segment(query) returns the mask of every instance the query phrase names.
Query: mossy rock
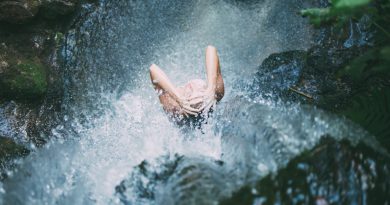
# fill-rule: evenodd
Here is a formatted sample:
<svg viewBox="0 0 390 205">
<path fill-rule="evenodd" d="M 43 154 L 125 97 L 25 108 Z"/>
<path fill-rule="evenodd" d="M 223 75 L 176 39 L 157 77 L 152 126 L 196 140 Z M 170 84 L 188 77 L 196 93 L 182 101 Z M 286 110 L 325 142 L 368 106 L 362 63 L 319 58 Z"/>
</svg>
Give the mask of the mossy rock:
<svg viewBox="0 0 390 205">
<path fill-rule="evenodd" d="M 9 160 L 13 158 L 25 156 L 29 154 L 29 150 L 24 147 L 24 146 L 16 144 L 14 141 L 8 138 L 0 136 L 0 162 L 4 161 L 5 160 Z"/>
<path fill-rule="evenodd" d="M 30 153 L 30 150 L 29 150 L 23 146 L 16 143 L 11 139 L 4 137 L 0 136 L 0 181 L 4 180 L 7 177 L 6 170 L 12 169 L 15 165 L 16 164 L 12 161 L 15 159 L 26 156 Z"/>
<path fill-rule="evenodd" d="M 79 1 L 77 0 L 44 0 L 42 6 L 40 9 L 40 14 L 46 18 L 51 19 L 55 19 L 58 17 L 68 15 L 72 13 L 76 10 L 77 5 Z"/>
<path fill-rule="evenodd" d="M 5 73 L 0 76 L 0 84 L 2 88 L 0 92 L 0 96 L 7 99 L 16 100 L 32 100 L 41 99 L 47 91 L 47 87 L 46 72 L 45 67 L 41 64 L 39 60 L 33 59 L 35 60 L 22 60 L 24 61 L 17 60 L 17 62 L 11 64 L 9 69 Z"/>
<path fill-rule="evenodd" d="M 3 21 L 11 23 L 18 23 L 18 24 L 26 22 L 28 20 L 32 19 L 37 13 L 38 12 L 41 1 L 37 0 L 27 0 L 23 1 L 9 0 L 3 0 L 5 1 L 0 1 L 0 21 Z"/>
</svg>

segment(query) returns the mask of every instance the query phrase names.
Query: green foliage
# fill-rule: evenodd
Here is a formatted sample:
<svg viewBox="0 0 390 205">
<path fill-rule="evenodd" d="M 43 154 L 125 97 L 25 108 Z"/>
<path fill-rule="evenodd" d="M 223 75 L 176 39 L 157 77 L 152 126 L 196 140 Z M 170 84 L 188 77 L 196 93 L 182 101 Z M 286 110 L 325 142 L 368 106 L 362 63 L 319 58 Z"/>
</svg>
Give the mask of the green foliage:
<svg viewBox="0 0 390 205">
<path fill-rule="evenodd" d="M 317 26 L 321 25 L 323 23 L 334 21 L 338 21 L 339 23 L 343 23 L 350 18 L 356 16 L 361 15 L 371 10 L 367 7 L 372 0 L 331 0 L 331 7 L 327 8 L 314 8 L 306 9 L 301 11 L 301 15 L 306 16 L 310 18 L 311 23 Z"/>
<path fill-rule="evenodd" d="M 62 44 L 61 43 L 64 39 L 64 34 L 60 32 L 56 32 L 55 36 L 54 37 L 55 42 L 55 46 L 58 47 Z"/>
<path fill-rule="evenodd" d="M 374 34 L 375 45 L 373 46 L 360 56 L 351 61 L 348 65 L 337 73 L 338 77 L 352 79 L 353 97 L 349 99 L 347 105 L 341 113 L 355 122 L 361 125 L 373 134 L 390 150 L 390 54 L 390 0 L 332 0 L 330 8 L 314 8 L 301 11 L 301 14 L 310 18 L 310 22 L 319 27 L 325 23 L 333 23 L 333 25 L 344 26 L 348 19 L 356 20 L 364 15 L 369 16 L 372 33 Z"/>
<path fill-rule="evenodd" d="M 371 76 L 378 75 L 387 76 L 390 74 L 389 70 L 390 64 L 390 46 L 386 46 L 381 48 L 373 48 L 366 52 L 361 56 L 355 59 L 348 65 L 344 69 L 339 72 L 339 76 L 343 76 L 347 75 L 351 77 L 355 82 L 361 83 L 365 80 Z"/>
<path fill-rule="evenodd" d="M 384 88 L 372 88 L 365 92 L 357 94 L 350 100 L 351 102 L 346 110 L 342 111 L 342 114 L 351 119 L 355 122 L 366 128 L 369 132 L 375 135 L 386 147 L 390 147 L 390 114 L 390 90 L 389 86 Z"/>
</svg>

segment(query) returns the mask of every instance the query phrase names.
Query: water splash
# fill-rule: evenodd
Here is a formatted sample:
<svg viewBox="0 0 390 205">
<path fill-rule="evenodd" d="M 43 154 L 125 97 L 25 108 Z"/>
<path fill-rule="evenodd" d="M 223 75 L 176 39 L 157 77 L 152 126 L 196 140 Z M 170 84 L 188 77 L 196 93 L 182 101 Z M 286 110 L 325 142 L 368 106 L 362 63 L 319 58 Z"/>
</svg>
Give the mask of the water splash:
<svg viewBox="0 0 390 205">
<path fill-rule="evenodd" d="M 237 95 L 246 95 L 246 90 L 237 85 L 254 80 L 252 76 L 263 59 L 271 53 L 293 49 L 305 49 L 310 45 L 311 30 L 303 19 L 295 13 L 304 4 L 300 1 L 273 1 L 269 0 L 246 3 L 220 0 L 206 1 L 150 0 L 144 1 L 122 0 L 115 1 L 103 0 L 97 9 L 85 5 L 82 12 L 86 17 L 78 22 L 76 28 L 68 33 L 66 45 L 62 51 L 67 67 L 64 73 L 64 119 L 62 125 L 53 130 L 54 140 L 25 159 L 23 164 L 1 185 L 0 202 L 7 204 L 109 204 L 120 203 L 115 195 L 115 187 L 143 160 L 152 160 L 161 156 L 178 154 L 193 157 L 223 159 L 228 165 L 227 171 L 234 174 L 231 190 L 250 179 L 254 168 L 264 173 L 275 170 L 293 155 L 314 144 L 320 136 L 327 133 L 340 136 L 353 128 L 333 118 L 329 119 L 323 111 L 303 109 L 266 100 L 259 102 L 236 100 Z M 149 80 L 148 68 L 151 63 L 159 64 L 174 81 L 180 84 L 192 78 L 204 78 L 204 50 L 209 43 L 218 48 L 227 91 L 219 110 L 202 130 L 184 131 L 170 123 L 160 106 Z M 341 127 L 346 126 L 341 133 L 337 132 Z"/>
</svg>

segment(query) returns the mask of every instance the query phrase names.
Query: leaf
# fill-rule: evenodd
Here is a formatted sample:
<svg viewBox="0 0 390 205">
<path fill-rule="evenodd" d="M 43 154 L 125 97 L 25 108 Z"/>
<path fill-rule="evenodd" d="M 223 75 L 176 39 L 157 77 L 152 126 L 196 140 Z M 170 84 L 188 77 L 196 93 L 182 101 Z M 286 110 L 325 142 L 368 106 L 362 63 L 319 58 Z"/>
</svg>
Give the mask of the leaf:
<svg viewBox="0 0 390 205">
<path fill-rule="evenodd" d="M 328 21 L 330 10 L 329 8 L 313 8 L 309 9 L 301 10 L 301 15 L 305 17 L 309 17 L 311 23 L 317 26 L 318 26 L 323 22 Z"/>
<path fill-rule="evenodd" d="M 378 76 L 385 76 L 390 75 L 390 46 L 386 46 L 382 48 L 374 48 L 364 53 L 363 55 L 356 58 L 347 66 L 343 69 L 339 71 L 338 76 L 347 76 L 351 77 L 354 81 L 361 82 L 365 80 L 369 76 L 375 75 Z"/>
<path fill-rule="evenodd" d="M 364 6 L 368 5 L 371 1 L 372 0 L 332 0 L 332 8 L 341 10 L 348 9 L 353 9 Z"/>
<path fill-rule="evenodd" d="M 309 17 L 311 23 L 317 26 L 324 23 L 334 20 L 337 21 L 344 22 L 350 18 L 351 18 L 358 14 L 362 15 L 364 13 L 363 10 L 367 13 L 373 12 L 367 7 L 372 0 L 331 0 L 331 6 L 327 8 L 313 8 L 301 10 L 301 15 L 305 17 Z"/>
<path fill-rule="evenodd" d="M 385 87 L 383 88 L 375 88 L 371 89 L 367 92 L 362 93 L 355 95 L 351 100 L 350 107 L 341 113 L 346 116 L 346 117 L 359 124 L 371 133 L 377 137 L 379 141 L 386 141 L 390 139 L 390 87 Z"/>
</svg>

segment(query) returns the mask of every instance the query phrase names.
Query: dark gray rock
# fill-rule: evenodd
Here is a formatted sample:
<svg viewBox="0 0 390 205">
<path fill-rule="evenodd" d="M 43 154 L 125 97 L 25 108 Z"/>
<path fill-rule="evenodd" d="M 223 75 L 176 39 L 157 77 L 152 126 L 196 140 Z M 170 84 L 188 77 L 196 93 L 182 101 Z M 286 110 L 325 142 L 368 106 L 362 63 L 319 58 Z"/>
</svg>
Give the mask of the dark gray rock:
<svg viewBox="0 0 390 205">
<path fill-rule="evenodd" d="M 14 24 L 20 24 L 25 23 L 37 16 L 41 16 L 48 19 L 55 19 L 59 17 L 71 14 L 75 11 L 80 1 L 78 0 L 2 0 L 0 3 L 0 21 L 6 22 Z"/>
<path fill-rule="evenodd" d="M 14 142 L 12 139 L 1 136 L 0 137 L 0 180 L 3 180 L 6 176 L 5 170 L 10 169 L 13 165 L 12 161 L 11 160 L 16 158 L 21 157 L 28 155 L 30 151 L 26 148 L 25 147 Z"/>
<path fill-rule="evenodd" d="M 78 0 L 47 0 L 43 1 L 42 6 L 40 9 L 40 14 L 46 18 L 53 19 L 57 18 L 57 17 L 66 15 L 70 14 L 75 11 L 77 6 Z"/>
<path fill-rule="evenodd" d="M 313 46 L 306 51 L 291 51 L 273 54 L 266 58 L 259 67 L 253 83 L 251 86 L 253 97 L 259 96 L 266 97 L 280 98 L 287 101 L 296 101 L 318 105 L 322 108 L 329 110 L 334 110 L 345 105 L 351 94 L 352 84 L 346 79 L 339 78 L 336 73 L 342 69 L 355 58 L 361 55 L 371 45 L 372 35 L 366 26 L 367 20 L 364 16 L 360 21 L 356 22 L 351 21 L 350 25 L 341 28 L 335 27 L 327 27 L 317 30 L 314 36 L 315 42 Z"/>
<path fill-rule="evenodd" d="M 257 181 L 254 186 L 248 185 L 243 187 L 229 198 L 221 201 L 221 205 L 240 204 L 244 205 L 255 204 L 269 205 L 274 204 L 335 204 L 388 204 L 390 201 L 389 197 L 390 193 L 390 158 L 368 146 L 361 143 L 356 146 L 351 145 L 350 141 L 344 141 L 338 142 L 331 138 L 324 138 L 317 146 L 312 149 L 301 154 L 297 157 L 290 161 L 286 167 L 280 170 L 275 174 L 271 174 Z"/>
<path fill-rule="evenodd" d="M 40 4 L 41 6 L 41 1 L 37 0 L 4 0 L 0 1 L 0 21 L 3 21 L 11 23 L 23 23 L 33 18 L 38 12 Z"/>
<path fill-rule="evenodd" d="M 253 83 L 252 90 L 255 94 L 266 94 L 266 95 L 270 94 L 274 95 L 288 89 L 292 86 L 298 83 L 301 73 L 305 65 L 306 61 L 306 57 L 307 53 L 304 51 L 289 51 L 285 52 L 272 54 L 262 62 L 258 69 Z"/>
<path fill-rule="evenodd" d="M 0 0 L 0 124 L 2 127 L 1 134 L 8 136 L 14 139 L 21 140 L 25 143 L 33 143 L 37 146 L 41 146 L 48 140 L 51 130 L 61 118 L 59 110 L 61 105 L 61 99 L 63 90 L 62 77 L 62 71 L 63 62 L 59 52 L 64 42 L 64 34 L 69 28 L 69 23 L 77 17 L 76 10 L 81 4 L 79 0 Z M 25 16 L 22 12 L 28 13 Z"/>
<path fill-rule="evenodd" d="M 129 177 L 121 182 L 116 188 L 116 194 L 123 204 L 136 204 L 148 202 L 159 204 L 181 204 L 185 205 L 198 204 L 215 204 L 220 196 L 227 196 L 225 185 L 226 183 L 226 174 L 223 173 L 222 164 L 210 159 L 201 159 L 179 156 L 172 158 L 164 156 L 153 162 L 149 162 L 145 161 L 136 167 Z"/>
</svg>

